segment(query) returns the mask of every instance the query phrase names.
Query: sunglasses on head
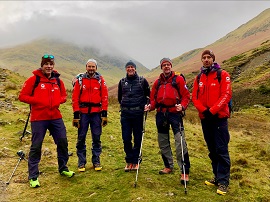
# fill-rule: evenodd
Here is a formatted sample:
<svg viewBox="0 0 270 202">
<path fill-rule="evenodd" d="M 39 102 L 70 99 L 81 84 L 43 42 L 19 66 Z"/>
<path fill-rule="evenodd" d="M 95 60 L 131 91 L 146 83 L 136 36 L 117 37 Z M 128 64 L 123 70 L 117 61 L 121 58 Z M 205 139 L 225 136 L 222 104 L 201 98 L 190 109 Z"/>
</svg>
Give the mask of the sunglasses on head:
<svg viewBox="0 0 270 202">
<path fill-rule="evenodd" d="M 53 59 L 55 58 L 53 57 L 55 56 L 46 54 L 42 57 L 46 59 L 48 58 Z"/>
</svg>

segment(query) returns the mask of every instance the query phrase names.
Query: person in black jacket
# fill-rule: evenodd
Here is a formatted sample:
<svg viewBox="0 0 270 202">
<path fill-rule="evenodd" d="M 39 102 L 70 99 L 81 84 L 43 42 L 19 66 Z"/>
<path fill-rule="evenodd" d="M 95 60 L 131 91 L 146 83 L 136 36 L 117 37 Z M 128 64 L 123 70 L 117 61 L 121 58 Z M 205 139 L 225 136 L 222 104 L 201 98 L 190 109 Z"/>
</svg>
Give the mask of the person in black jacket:
<svg viewBox="0 0 270 202">
<path fill-rule="evenodd" d="M 122 137 L 124 146 L 126 165 L 124 169 L 126 173 L 127 172 L 133 170 L 137 170 L 139 165 L 138 164 L 141 146 L 143 127 L 144 111 L 144 107 L 150 94 L 150 88 L 148 83 L 146 79 L 138 75 L 136 71 L 136 64 L 130 60 L 125 66 L 127 72 L 126 77 L 122 78 L 119 82 L 118 89 L 118 100 L 120 104 L 121 110 L 121 117 Z M 134 145 L 132 145 L 132 132 L 133 134 L 133 139 Z"/>
</svg>

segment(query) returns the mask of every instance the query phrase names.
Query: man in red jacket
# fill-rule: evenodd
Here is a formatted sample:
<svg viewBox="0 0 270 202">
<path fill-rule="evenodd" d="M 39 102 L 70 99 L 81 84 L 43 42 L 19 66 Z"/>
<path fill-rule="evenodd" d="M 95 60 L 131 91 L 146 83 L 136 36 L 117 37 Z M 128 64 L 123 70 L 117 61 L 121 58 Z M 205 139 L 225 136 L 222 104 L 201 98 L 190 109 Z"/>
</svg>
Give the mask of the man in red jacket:
<svg viewBox="0 0 270 202">
<path fill-rule="evenodd" d="M 92 162 L 93 166 L 96 171 L 101 171 L 102 167 L 100 163 L 100 155 L 102 151 L 101 142 L 100 138 L 102 131 L 102 127 L 107 125 L 108 94 L 108 90 L 104 79 L 97 71 L 97 61 L 93 59 L 89 59 L 86 63 L 86 71 L 75 83 L 72 96 L 72 103 L 74 115 L 73 124 L 74 127 L 78 128 L 78 138 L 76 148 L 77 148 L 78 164 L 78 172 L 85 172 L 85 166 L 87 162 L 86 157 L 86 147 L 85 143 L 89 125 L 91 130 L 92 138 Z"/>
<path fill-rule="evenodd" d="M 213 179 L 204 181 L 206 185 L 214 185 L 218 186 L 217 190 L 217 194 L 224 195 L 226 194 L 229 183 L 230 171 L 230 158 L 228 148 L 228 144 L 230 139 L 230 135 L 228 129 L 228 122 L 227 120 L 230 116 L 228 103 L 229 103 L 232 96 L 232 93 L 230 75 L 225 70 L 221 70 L 219 65 L 215 61 L 215 54 L 210 50 L 204 50 L 202 54 L 201 59 L 203 66 L 201 69 L 201 73 L 195 78 L 192 94 L 192 100 L 199 113 L 200 118 L 205 141 L 206 141 L 209 152 L 209 157 L 212 163 L 212 170 L 214 175 Z M 218 72 L 220 72 L 220 77 L 219 79 Z"/>
<path fill-rule="evenodd" d="M 169 130 L 171 125 L 174 135 L 175 142 L 176 148 L 176 154 L 177 162 L 181 170 L 181 176 L 180 180 L 182 184 L 186 184 L 189 180 L 189 174 L 190 164 L 188 151 L 184 133 L 183 119 L 182 118 L 187 107 L 190 101 L 190 93 L 186 86 L 184 78 L 182 76 L 176 75 L 174 71 L 172 71 L 172 61 L 168 58 L 164 58 L 160 61 L 160 65 L 163 72 L 160 74 L 159 79 L 156 80 L 153 85 L 150 96 L 150 105 L 146 106 L 144 110 L 157 110 L 156 119 L 156 124 L 158 132 L 158 141 L 161 153 L 165 168 L 159 171 L 159 174 L 168 174 L 172 172 L 174 166 L 172 152 L 170 142 Z"/>
<path fill-rule="evenodd" d="M 54 69 L 54 55 L 43 55 L 41 62 L 41 66 L 42 67 L 32 72 L 35 75 L 26 80 L 20 93 L 19 98 L 20 101 L 31 105 L 31 119 L 30 117 L 32 133 L 32 142 L 29 154 L 28 165 L 29 178 L 30 182 L 30 187 L 39 187 L 40 185 L 38 180 L 39 172 L 38 165 L 41 158 L 41 150 L 43 141 L 47 130 L 49 130 L 57 146 L 58 168 L 60 174 L 70 177 L 74 176 L 74 172 L 68 170 L 67 163 L 69 158 L 68 153 L 68 143 L 66 135 L 66 130 L 59 108 L 60 104 L 66 102 L 66 98 L 67 96 L 64 84 L 59 78 L 60 74 Z"/>
</svg>

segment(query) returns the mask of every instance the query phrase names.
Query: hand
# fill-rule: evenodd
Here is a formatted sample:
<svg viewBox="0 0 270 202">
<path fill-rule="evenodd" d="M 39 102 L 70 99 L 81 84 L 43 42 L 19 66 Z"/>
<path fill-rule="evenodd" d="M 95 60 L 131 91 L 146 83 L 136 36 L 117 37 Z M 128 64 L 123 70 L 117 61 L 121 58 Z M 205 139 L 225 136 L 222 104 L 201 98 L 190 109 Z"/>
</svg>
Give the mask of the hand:
<svg viewBox="0 0 270 202">
<path fill-rule="evenodd" d="M 80 128 L 80 113 L 81 112 L 77 111 L 75 112 L 74 113 L 74 117 L 72 123 L 73 126 L 77 128 Z"/>
<path fill-rule="evenodd" d="M 146 105 L 148 104 L 146 104 L 144 108 L 144 111 L 150 111 L 151 108 L 151 104 Z"/>
<path fill-rule="evenodd" d="M 77 128 L 80 128 L 80 119 L 73 119 L 72 125 Z"/>
<path fill-rule="evenodd" d="M 180 112 L 183 111 L 183 108 L 181 104 L 175 104 L 176 110 L 176 111 Z"/>
<path fill-rule="evenodd" d="M 206 110 L 202 112 L 205 118 L 210 119 L 214 117 L 214 116 L 210 111 L 208 108 L 207 110 Z"/>
<path fill-rule="evenodd" d="M 105 127 L 107 124 L 107 120 L 108 122 L 107 117 L 107 111 L 105 110 L 104 109 L 101 113 L 102 124 L 101 122 L 102 127 Z"/>
</svg>

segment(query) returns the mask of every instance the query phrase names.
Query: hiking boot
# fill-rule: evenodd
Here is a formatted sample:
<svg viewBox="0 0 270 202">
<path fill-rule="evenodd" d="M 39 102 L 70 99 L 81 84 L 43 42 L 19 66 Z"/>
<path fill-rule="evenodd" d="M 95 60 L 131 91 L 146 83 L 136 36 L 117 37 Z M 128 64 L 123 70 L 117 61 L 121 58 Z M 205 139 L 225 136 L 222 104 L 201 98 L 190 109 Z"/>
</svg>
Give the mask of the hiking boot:
<svg viewBox="0 0 270 202">
<path fill-rule="evenodd" d="M 164 169 L 159 171 L 159 174 L 170 174 L 173 170 L 173 169 L 165 167 Z"/>
<path fill-rule="evenodd" d="M 102 166 L 99 164 L 94 164 L 93 166 L 96 172 L 97 171 L 101 171 L 102 170 Z"/>
<path fill-rule="evenodd" d="M 61 175 L 63 175 L 70 178 L 74 176 L 76 174 L 72 171 L 63 171 L 62 170 Z"/>
<path fill-rule="evenodd" d="M 82 165 L 78 167 L 78 171 L 81 172 L 85 172 L 85 165 Z"/>
<path fill-rule="evenodd" d="M 217 183 L 215 178 L 214 178 L 210 180 L 205 180 L 205 185 L 212 186 L 216 186 L 219 184 Z"/>
<path fill-rule="evenodd" d="M 38 178 L 34 178 L 29 180 L 30 184 L 30 187 L 35 188 L 40 187 L 40 182 L 39 184 Z"/>
<path fill-rule="evenodd" d="M 218 184 L 217 194 L 222 195 L 226 195 L 228 188 L 228 186 L 224 184 Z"/>
<path fill-rule="evenodd" d="M 131 163 L 127 163 L 124 169 L 125 172 L 128 172 L 132 170 L 133 166 L 133 164 Z"/>
<path fill-rule="evenodd" d="M 133 164 L 131 170 L 133 171 L 137 171 L 139 168 L 139 164 Z"/>
<path fill-rule="evenodd" d="M 189 180 L 189 175 L 187 174 L 183 175 L 185 174 L 181 174 L 181 177 L 180 181 L 182 185 L 184 185 L 186 181 L 186 184 L 188 184 Z"/>
</svg>

